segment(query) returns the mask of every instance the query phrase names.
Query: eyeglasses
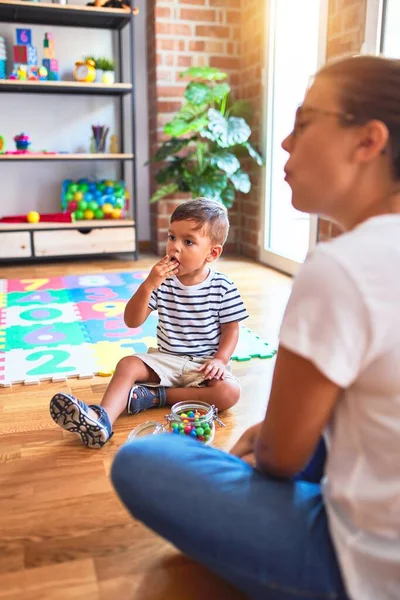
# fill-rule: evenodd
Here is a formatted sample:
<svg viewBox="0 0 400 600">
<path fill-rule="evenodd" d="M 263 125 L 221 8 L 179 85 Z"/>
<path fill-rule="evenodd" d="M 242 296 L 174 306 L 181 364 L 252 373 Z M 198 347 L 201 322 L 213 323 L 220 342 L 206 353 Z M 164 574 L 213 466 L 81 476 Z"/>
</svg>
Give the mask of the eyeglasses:
<svg viewBox="0 0 400 600">
<path fill-rule="evenodd" d="M 351 124 L 356 122 L 356 116 L 352 114 L 339 111 L 328 110 L 320 109 L 311 105 L 300 105 L 296 111 L 294 127 L 292 133 L 292 135 L 296 136 L 301 132 L 304 127 L 308 125 L 308 122 L 305 123 L 301 121 L 306 118 L 308 114 L 315 114 L 325 116 L 333 116 L 339 118 L 343 124 Z"/>
</svg>

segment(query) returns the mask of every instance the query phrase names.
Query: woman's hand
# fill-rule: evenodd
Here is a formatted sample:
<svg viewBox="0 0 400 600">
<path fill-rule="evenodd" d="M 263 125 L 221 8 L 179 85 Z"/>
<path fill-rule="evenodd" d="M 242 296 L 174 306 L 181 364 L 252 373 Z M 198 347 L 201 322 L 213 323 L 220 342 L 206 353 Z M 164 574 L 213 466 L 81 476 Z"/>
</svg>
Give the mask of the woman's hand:
<svg viewBox="0 0 400 600">
<path fill-rule="evenodd" d="M 255 454 L 255 445 L 262 427 L 262 423 L 257 424 L 252 426 L 248 429 L 243 434 L 236 443 L 231 450 L 230 453 L 241 458 L 245 462 L 249 464 L 254 468 L 256 463 Z"/>
</svg>

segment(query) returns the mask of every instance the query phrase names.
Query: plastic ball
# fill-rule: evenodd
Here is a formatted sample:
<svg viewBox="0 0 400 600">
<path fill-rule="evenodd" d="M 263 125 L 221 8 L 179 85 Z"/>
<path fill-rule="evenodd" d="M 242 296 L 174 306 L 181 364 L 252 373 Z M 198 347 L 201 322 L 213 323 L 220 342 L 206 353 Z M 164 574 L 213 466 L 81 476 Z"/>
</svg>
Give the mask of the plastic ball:
<svg viewBox="0 0 400 600">
<path fill-rule="evenodd" d="M 88 208 L 93 211 L 96 211 L 98 208 L 98 204 L 97 202 L 92 200 L 88 204 Z"/>
<path fill-rule="evenodd" d="M 106 180 L 104 183 L 106 187 L 107 187 L 111 188 L 112 192 L 111 190 L 111 194 L 113 191 L 114 185 L 115 187 L 115 182 L 111 180 Z"/>
<path fill-rule="evenodd" d="M 79 210 L 77 210 L 73 213 L 76 220 L 82 220 L 84 218 L 84 214 L 83 211 Z"/>
<path fill-rule="evenodd" d="M 117 219 L 121 218 L 121 209 L 117 208 L 116 208 L 112 211 L 111 216 L 113 219 Z"/>
<path fill-rule="evenodd" d="M 87 191 L 85 194 L 84 199 L 88 202 L 89 202 L 93 201 L 94 197 L 94 194 L 90 193 L 92 192 Z"/>
<path fill-rule="evenodd" d="M 74 194 L 70 191 L 66 193 L 65 198 L 67 202 L 69 202 L 73 201 L 74 197 Z"/>
<path fill-rule="evenodd" d="M 105 184 L 102 182 L 101 182 L 97 184 L 97 189 L 103 192 L 105 188 Z"/>
<path fill-rule="evenodd" d="M 88 207 L 87 202 L 84 200 L 80 200 L 78 203 L 78 209 L 82 211 L 85 211 Z"/>
<path fill-rule="evenodd" d="M 36 211 L 31 211 L 26 215 L 27 222 L 32 223 L 38 223 L 40 220 L 40 214 Z"/>
<path fill-rule="evenodd" d="M 82 200 L 83 198 L 83 193 L 80 191 L 76 191 L 74 194 L 74 200 L 78 201 L 78 202 Z"/>
<path fill-rule="evenodd" d="M 190 426 L 186 426 L 184 429 L 184 431 L 188 436 L 191 433 L 192 429 Z"/>
<path fill-rule="evenodd" d="M 114 195 L 118 198 L 123 198 L 125 194 L 123 188 L 119 188 L 114 190 Z"/>
<path fill-rule="evenodd" d="M 95 198 L 98 199 L 102 198 L 103 194 L 101 190 L 95 190 L 94 195 Z"/>
<path fill-rule="evenodd" d="M 115 208 L 123 209 L 124 207 L 124 201 L 120 199 L 117 199 L 114 204 Z"/>
<path fill-rule="evenodd" d="M 197 434 L 195 429 L 192 429 L 190 433 L 190 436 L 195 437 L 197 437 Z"/>
<path fill-rule="evenodd" d="M 197 435 L 200 437 L 204 435 L 204 429 L 202 427 L 198 427 L 196 430 Z"/>
<path fill-rule="evenodd" d="M 78 186 L 78 190 L 84 193 L 86 193 L 88 191 L 89 187 L 87 183 L 80 183 Z"/>
<path fill-rule="evenodd" d="M 102 219 L 104 218 L 104 214 L 102 210 L 100 209 L 98 209 L 94 211 L 94 218 L 97 219 Z"/>
<path fill-rule="evenodd" d="M 104 214 L 111 214 L 113 211 L 113 206 L 109 203 L 105 203 L 103 206 L 103 210 Z"/>
<path fill-rule="evenodd" d="M 105 193 L 111 195 L 114 193 L 114 188 L 106 185 L 105 189 L 104 190 Z"/>
<path fill-rule="evenodd" d="M 78 203 L 74 200 L 72 200 L 68 205 L 68 210 L 71 211 L 75 211 L 77 209 L 78 205 Z"/>
<path fill-rule="evenodd" d="M 194 417 L 194 413 L 195 412 L 191 411 L 187 413 L 189 418 L 193 418 Z"/>
<path fill-rule="evenodd" d="M 71 185 L 70 183 L 69 190 L 70 192 L 74 193 L 78 191 L 78 185 L 76 183 L 72 183 Z"/>
<path fill-rule="evenodd" d="M 84 218 L 88 220 L 89 220 L 93 219 L 94 215 L 93 211 L 88 209 L 84 211 Z"/>
</svg>

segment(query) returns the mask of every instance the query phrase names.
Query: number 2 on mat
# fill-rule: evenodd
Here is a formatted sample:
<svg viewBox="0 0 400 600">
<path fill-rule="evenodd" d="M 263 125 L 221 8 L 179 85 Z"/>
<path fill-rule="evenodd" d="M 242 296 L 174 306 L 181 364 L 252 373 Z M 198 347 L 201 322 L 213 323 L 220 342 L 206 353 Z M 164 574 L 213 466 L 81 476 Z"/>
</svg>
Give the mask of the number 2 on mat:
<svg viewBox="0 0 400 600">
<path fill-rule="evenodd" d="M 52 351 L 39 351 L 29 355 L 25 358 L 29 361 L 35 361 L 40 359 L 43 357 L 51 357 L 51 359 L 44 363 L 27 372 L 27 375 L 31 376 L 38 375 L 47 375 L 57 373 L 64 373 L 74 371 L 76 371 L 76 367 L 72 366 L 68 367 L 66 366 L 58 368 L 58 365 L 70 358 L 70 354 L 66 351 L 62 350 L 56 350 Z"/>
<path fill-rule="evenodd" d="M 39 288 L 47 283 L 48 283 L 49 279 L 41 278 L 43 279 L 25 279 L 21 280 L 21 283 L 26 284 L 25 289 L 27 291 L 31 291 L 39 289 Z"/>
</svg>

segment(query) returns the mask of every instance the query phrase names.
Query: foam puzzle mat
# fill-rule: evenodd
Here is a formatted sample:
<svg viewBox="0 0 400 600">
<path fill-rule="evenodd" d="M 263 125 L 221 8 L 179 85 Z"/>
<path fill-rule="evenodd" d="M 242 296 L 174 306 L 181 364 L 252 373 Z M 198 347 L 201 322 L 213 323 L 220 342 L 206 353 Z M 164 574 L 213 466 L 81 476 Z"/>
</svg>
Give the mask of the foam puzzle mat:
<svg viewBox="0 0 400 600">
<path fill-rule="evenodd" d="M 135 353 L 146 352 L 150 346 L 156 346 L 157 313 L 152 313 L 140 328 L 130 329 L 125 326 L 123 316 L 125 304 L 148 274 L 147 270 L 131 272 L 105 273 L 36 279 L 22 279 L 0 280 L 0 386 L 8 386 L 14 383 L 36 384 L 42 380 L 62 381 L 69 377 L 87 378 L 97 374 L 106 376 L 111 375 L 116 364 L 122 357 Z M 248 360 L 254 357 L 269 358 L 275 355 L 275 350 L 246 327 L 241 326 L 238 345 L 232 358 L 239 361 Z"/>
</svg>

